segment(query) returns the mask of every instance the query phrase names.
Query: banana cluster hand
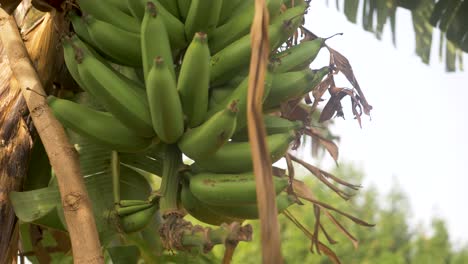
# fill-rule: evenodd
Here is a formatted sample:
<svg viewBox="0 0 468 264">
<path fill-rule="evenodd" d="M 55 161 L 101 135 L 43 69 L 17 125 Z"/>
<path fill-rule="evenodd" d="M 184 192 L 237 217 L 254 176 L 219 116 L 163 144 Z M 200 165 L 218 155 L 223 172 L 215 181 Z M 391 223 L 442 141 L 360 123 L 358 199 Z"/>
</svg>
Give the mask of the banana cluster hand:
<svg viewBox="0 0 468 264">
<path fill-rule="evenodd" d="M 251 51 L 251 37 L 249 31 L 254 12 L 253 1 L 227 0 L 222 1 L 196 0 L 111 0 L 102 1 L 78 0 L 82 15 L 72 12 L 69 17 L 76 35 L 63 40 L 64 57 L 68 70 L 79 86 L 104 108 L 104 112 L 58 98 L 50 98 L 50 105 L 61 122 L 67 127 L 99 144 L 120 152 L 134 152 L 141 151 L 158 142 L 175 145 L 187 156 L 194 160 L 199 171 L 182 183 L 180 202 L 188 212 L 200 220 L 213 224 L 257 217 L 255 182 L 252 172 L 252 159 L 246 130 L 248 78 L 248 67 Z M 307 7 L 306 1 L 297 1 L 295 6 L 289 7 L 280 0 L 267 0 L 267 6 L 270 16 L 269 35 L 272 61 L 265 79 L 264 111 L 275 112 L 283 102 L 302 97 L 313 89 L 331 69 L 327 67 L 310 71 L 309 66 L 323 45 L 324 39 L 310 40 L 286 49 L 284 43 L 297 31 Z M 266 115 L 264 120 L 267 130 L 267 143 L 273 163 L 285 155 L 303 124 L 299 121 L 291 121 L 278 116 Z M 288 183 L 287 179 L 274 177 L 279 212 L 293 203 L 283 191 Z"/>
</svg>

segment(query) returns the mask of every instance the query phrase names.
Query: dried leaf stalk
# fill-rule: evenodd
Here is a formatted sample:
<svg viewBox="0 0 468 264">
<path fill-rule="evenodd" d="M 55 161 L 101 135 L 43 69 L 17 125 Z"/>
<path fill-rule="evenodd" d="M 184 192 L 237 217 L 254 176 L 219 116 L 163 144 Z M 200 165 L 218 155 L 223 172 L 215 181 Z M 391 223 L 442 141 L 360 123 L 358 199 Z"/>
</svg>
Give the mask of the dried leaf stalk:
<svg viewBox="0 0 468 264">
<path fill-rule="evenodd" d="M 269 21 L 268 12 L 266 8 L 265 0 L 255 0 L 255 14 L 251 29 L 251 46 L 252 52 L 250 64 L 249 79 L 249 87 L 247 101 L 247 114 L 249 139 L 251 147 L 256 185 L 257 200 L 261 225 L 262 255 L 263 263 L 282 263 L 280 236 L 274 188 L 272 177 L 271 161 L 268 153 L 265 139 L 266 135 L 262 117 L 262 101 L 264 90 L 264 83 L 269 51 L 268 27 Z"/>
</svg>

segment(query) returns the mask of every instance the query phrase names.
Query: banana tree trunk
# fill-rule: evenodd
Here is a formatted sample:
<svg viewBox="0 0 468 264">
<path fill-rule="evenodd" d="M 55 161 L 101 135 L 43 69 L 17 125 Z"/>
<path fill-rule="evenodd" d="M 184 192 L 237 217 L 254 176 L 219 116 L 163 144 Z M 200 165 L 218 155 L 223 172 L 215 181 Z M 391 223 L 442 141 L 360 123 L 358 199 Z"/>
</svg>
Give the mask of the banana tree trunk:
<svg viewBox="0 0 468 264">
<path fill-rule="evenodd" d="M 21 186 L 27 172 L 29 156 L 31 151 L 32 145 L 30 130 L 29 131 L 30 123 L 27 113 L 27 108 L 16 81 L 12 80 L 12 75 L 2 45 L 0 41 L 0 145 L 0 263 L 7 263 L 11 262 L 11 257 L 17 253 L 14 250 L 17 240 L 13 235 L 16 221 L 16 217 L 8 198 L 9 192 L 21 190 Z"/>
</svg>

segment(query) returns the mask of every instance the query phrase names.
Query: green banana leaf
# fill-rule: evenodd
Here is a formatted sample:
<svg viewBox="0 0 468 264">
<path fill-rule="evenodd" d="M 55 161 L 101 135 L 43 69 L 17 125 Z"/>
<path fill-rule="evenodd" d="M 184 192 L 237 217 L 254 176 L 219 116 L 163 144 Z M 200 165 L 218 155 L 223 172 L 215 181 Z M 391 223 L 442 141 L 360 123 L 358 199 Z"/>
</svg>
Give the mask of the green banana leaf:
<svg viewBox="0 0 468 264">
<path fill-rule="evenodd" d="M 396 44 L 396 12 L 398 8 L 405 8 L 411 12 L 415 32 L 416 48 L 416 53 L 424 63 L 428 64 L 430 61 L 430 53 L 432 44 L 433 32 L 433 27 L 438 27 L 442 32 L 440 33 L 439 56 L 441 62 L 444 54 L 446 58 L 445 63 L 447 72 L 452 72 L 457 70 L 457 62 L 459 70 L 463 70 L 463 61 L 462 57 L 464 52 L 468 52 L 468 39 L 465 37 L 468 33 L 468 23 L 466 23 L 466 17 L 468 13 L 468 2 L 460 0 L 407 0 L 403 1 L 391 0 L 347 0 L 345 1 L 336 1 L 336 8 L 342 11 L 348 20 L 353 23 L 358 23 L 358 10 L 362 10 L 361 19 L 363 29 L 374 33 L 377 39 L 381 39 L 384 26 L 389 19 L 391 28 L 393 44 Z"/>
<path fill-rule="evenodd" d="M 37 137 L 34 144 L 31 154 L 30 161 L 28 167 L 27 177 L 23 186 L 23 191 L 32 190 L 40 188 L 47 187 L 51 177 L 51 166 L 43 145 L 39 137 Z"/>
</svg>

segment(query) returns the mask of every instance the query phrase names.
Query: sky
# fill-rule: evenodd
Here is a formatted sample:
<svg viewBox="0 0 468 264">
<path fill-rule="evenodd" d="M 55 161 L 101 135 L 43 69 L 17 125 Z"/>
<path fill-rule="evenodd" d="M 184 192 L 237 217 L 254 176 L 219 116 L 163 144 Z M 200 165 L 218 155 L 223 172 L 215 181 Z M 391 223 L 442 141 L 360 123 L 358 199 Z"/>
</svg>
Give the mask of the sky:
<svg viewBox="0 0 468 264">
<path fill-rule="evenodd" d="M 383 192 L 387 192 L 395 179 L 408 196 L 412 212 L 410 222 L 414 228 L 421 224 L 429 227 L 431 218 L 435 216 L 443 218 L 447 223 L 452 242 L 459 244 L 468 242 L 468 214 L 464 202 L 468 200 L 468 193 L 465 188 L 468 184 L 468 119 L 466 115 L 468 111 L 468 72 L 446 73 L 444 64 L 438 60 L 438 34 L 434 35 L 431 65 L 426 65 L 416 56 L 414 36 L 410 12 L 405 10 L 397 10 L 397 47 L 392 46 L 390 28 L 387 24 L 382 41 L 377 40 L 372 33 L 365 32 L 361 26 L 348 22 L 343 14 L 337 11 L 333 4 L 328 8 L 323 0 L 312 1 L 310 11 L 306 18 L 306 27 L 319 36 L 326 37 L 338 32 L 345 33 L 327 41 L 327 45 L 337 50 L 349 59 L 357 79 L 368 101 L 373 107 L 371 118 L 363 116 L 362 130 L 353 118 L 348 103 L 349 99 L 343 100 L 346 120 L 336 118 L 333 132 L 341 136 L 339 162 L 353 162 L 365 171 L 364 188 L 374 185 Z M 313 69 L 328 64 L 328 51 L 323 50 L 312 65 Z M 352 87 L 342 77 L 337 86 Z M 332 169 L 331 157 L 324 161 L 325 165 Z M 464 60 L 468 64 L 468 57 L 465 53 Z"/>
</svg>

